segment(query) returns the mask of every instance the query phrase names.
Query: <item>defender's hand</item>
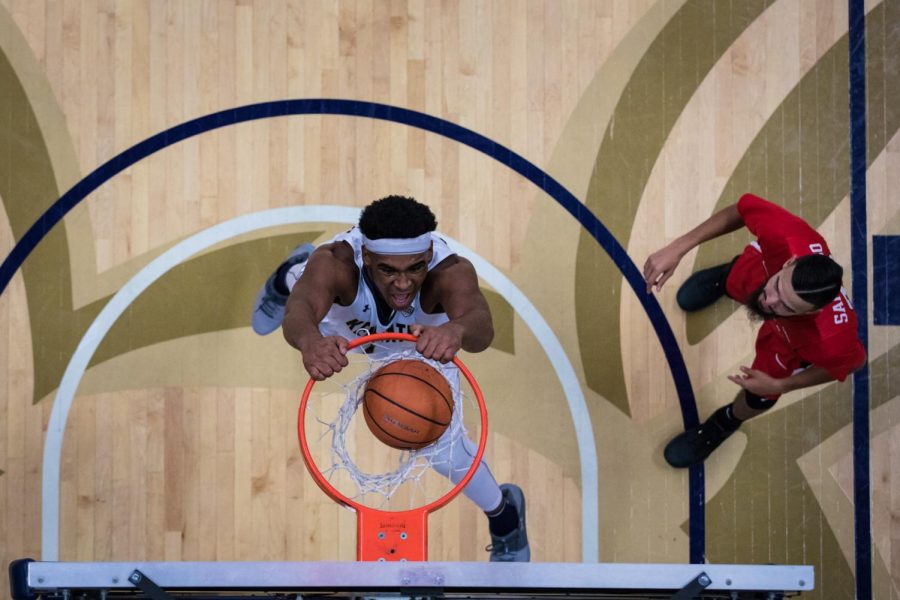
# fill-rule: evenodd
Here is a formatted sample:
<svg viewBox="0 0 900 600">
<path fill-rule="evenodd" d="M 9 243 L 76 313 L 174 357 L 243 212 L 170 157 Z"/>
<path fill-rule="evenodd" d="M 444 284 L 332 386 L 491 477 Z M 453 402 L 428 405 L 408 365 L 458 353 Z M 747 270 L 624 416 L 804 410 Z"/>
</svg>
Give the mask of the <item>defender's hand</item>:
<svg viewBox="0 0 900 600">
<path fill-rule="evenodd" d="M 761 371 L 741 365 L 740 369 L 744 375 L 731 375 L 727 378 L 744 389 L 758 396 L 763 397 L 778 395 L 784 393 L 783 387 L 780 379 L 776 379 Z"/>
<path fill-rule="evenodd" d="M 666 246 L 660 250 L 650 255 L 645 263 L 643 270 L 644 278 L 647 284 L 646 290 L 649 295 L 655 285 L 658 293 L 665 283 L 671 276 L 682 258 L 681 254 L 670 246 Z"/>
<path fill-rule="evenodd" d="M 330 336 L 315 340 L 301 350 L 304 367 L 312 379 L 321 381 L 342 370 L 349 363 L 346 357 L 348 341 L 338 336 Z"/>
<path fill-rule="evenodd" d="M 462 346 L 463 338 L 463 331 L 459 325 L 450 322 L 437 327 L 426 326 L 415 324 L 410 326 L 410 333 L 418 338 L 415 349 L 426 358 L 432 359 L 444 363 L 450 362 Z"/>
</svg>

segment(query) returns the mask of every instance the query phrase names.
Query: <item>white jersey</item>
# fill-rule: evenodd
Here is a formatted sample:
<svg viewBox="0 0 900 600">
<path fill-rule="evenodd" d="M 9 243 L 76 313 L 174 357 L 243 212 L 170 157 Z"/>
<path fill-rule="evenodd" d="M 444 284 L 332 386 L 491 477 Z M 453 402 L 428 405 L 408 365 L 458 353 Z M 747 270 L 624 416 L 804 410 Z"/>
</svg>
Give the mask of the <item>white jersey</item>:
<svg viewBox="0 0 900 600">
<path fill-rule="evenodd" d="M 393 311 L 386 322 L 380 322 L 375 300 L 375 293 L 366 282 L 363 274 L 362 245 L 362 234 L 357 226 L 336 236 L 330 242 L 346 242 L 353 248 L 355 264 L 359 270 L 358 285 L 356 296 L 349 306 L 334 304 L 319 325 L 319 329 L 323 336 L 339 336 L 349 340 L 359 336 L 385 332 L 402 333 L 409 333 L 409 327 L 414 324 L 436 326 L 448 322 L 448 316 L 443 312 L 430 314 L 423 311 L 420 304 L 420 292 L 416 294 L 409 308 L 403 311 Z M 455 254 L 437 234 L 432 233 L 433 255 L 427 267 L 430 270 L 451 255 Z M 384 346 L 380 344 L 377 348 L 366 348 L 366 352 L 377 356 L 402 349 L 393 343 Z M 296 272 L 297 279 L 303 271 Z"/>
<path fill-rule="evenodd" d="M 349 340 L 369 334 L 388 332 L 408 333 L 411 325 L 416 324 L 438 326 L 449 321 L 445 313 L 428 314 L 423 311 L 420 304 L 420 293 L 416 295 L 408 311 L 393 311 L 386 322 L 380 322 L 375 301 L 375 293 L 365 281 L 362 257 L 362 233 L 356 227 L 334 237 L 331 242 L 346 242 L 353 248 L 355 265 L 360 270 L 356 298 L 347 306 L 333 305 L 319 325 L 320 332 L 326 336 L 337 335 Z M 441 439 L 459 436 L 463 442 L 460 451 L 453 449 L 461 447 L 454 443 L 438 444 L 437 454 L 431 459 L 431 467 L 456 483 L 468 471 L 478 447 L 468 438 L 462 420 L 462 410 L 453 410 L 453 419 L 459 423 L 459 428 L 449 427 Z M 462 492 L 477 504 L 482 511 L 496 510 L 502 500 L 502 492 L 483 459 L 469 483 Z M 392 354 L 413 347 L 411 342 L 386 342 L 358 349 L 377 359 L 387 358 Z M 433 256 L 427 267 L 429 271 L 454 253 L 438 235 L 432 233 Z M 459 390 L 459 370 L 451 363 L 439 367 L 455 390 Z M 291 268 L 285 279 L 291 289 L 305 267 L 305 262 Z M 457 406 L 461 409 L 463 404 L 458 401 Z"/>
</svg>

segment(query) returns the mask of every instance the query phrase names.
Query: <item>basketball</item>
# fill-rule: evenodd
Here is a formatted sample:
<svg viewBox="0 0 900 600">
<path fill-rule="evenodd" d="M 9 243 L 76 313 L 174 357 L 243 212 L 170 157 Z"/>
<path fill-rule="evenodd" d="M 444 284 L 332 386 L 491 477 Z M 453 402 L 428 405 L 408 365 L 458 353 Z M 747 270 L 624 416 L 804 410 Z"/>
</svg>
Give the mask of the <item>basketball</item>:
<svg viewBox="0 0 900 600">
<path fill-rule="evenodd" d="M 424 362 L 416 360 L 398 360 L 382 367 L 372 375 L 365 388 L 363 400 L 363 410 L 366 422 L 371 432 L 383 443 L 394 448 L 406 450 L 423 448 L 436 441 L 450 424 L 454 406 L 451 388 L 445 377 L 437 370 Z"/>
</svg>

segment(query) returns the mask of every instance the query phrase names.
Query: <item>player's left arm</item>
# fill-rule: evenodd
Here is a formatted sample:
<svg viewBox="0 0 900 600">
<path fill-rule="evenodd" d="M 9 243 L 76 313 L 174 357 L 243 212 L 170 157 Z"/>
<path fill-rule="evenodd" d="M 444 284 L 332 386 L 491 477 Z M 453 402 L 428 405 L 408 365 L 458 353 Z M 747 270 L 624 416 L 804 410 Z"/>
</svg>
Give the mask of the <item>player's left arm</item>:
<svg viewBox="0 0 900 600">
<path fill-rule="evenodd" d="M 494 336 L 492 319 L 488 303 L 478 285 L 478 279 L 473 265 L 467 260 L 461 257 L 455 256 L 444 261 L 428 274 L 431 279 L 429 292 L 446 313 L 450 321 L 437 327 L 415 325 L 411 327 L 412 334 L 418 336 L 417 350 L 426 357 L 445 362 L 451 360 L 461 348 L 469 352 L 481 352 L 489 346 Z"/>
<path fill-rule="evenodd" d="M 823 368 L 813 366 L 798 373 L 785 378 L 775 378 L 759 370 L 741 366 L 741 375 L 729 375 L 728 379 L 737 384 L 747 391 L 760 397 L 779 396 L 790 391 L 808 387 L 831 381 L 836 379 L 829 371 Z"/>
<path fill-rule="evenodd" d="M 762 397 L 782 395 L 788 392 L 844 378 L 835 375 L 832 371 L 820 366 L 814 365 L 786 378 L 775 378 L 761 371 L 744 366 L 740 368 L 742 375 L 729 375 L 729 379 L 751 393 Z M 847 371 L 847 375 L 859 369 L 865 364 L 866 356 L 860 347 L 852 368 Z"/>
</svg>

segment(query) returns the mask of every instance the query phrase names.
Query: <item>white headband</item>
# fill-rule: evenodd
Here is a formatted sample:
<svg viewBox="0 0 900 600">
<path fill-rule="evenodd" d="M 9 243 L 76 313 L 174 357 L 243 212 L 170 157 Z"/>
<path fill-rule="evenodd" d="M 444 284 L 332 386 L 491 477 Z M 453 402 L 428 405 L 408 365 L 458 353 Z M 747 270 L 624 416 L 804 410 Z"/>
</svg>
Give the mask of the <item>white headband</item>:
<svg viewBox="0 0 900 600">
<path fill-rule="evenodd" d="M 363 236 L 363 244 L 366 249 L 375 254 L 389 255 L 413 255 L 423 253 L 427 251 L 431 248 L 432 237 L 430 231 L 417 237 L 411 238 L 382 238 L 373 240 Z"/>
</svg>

